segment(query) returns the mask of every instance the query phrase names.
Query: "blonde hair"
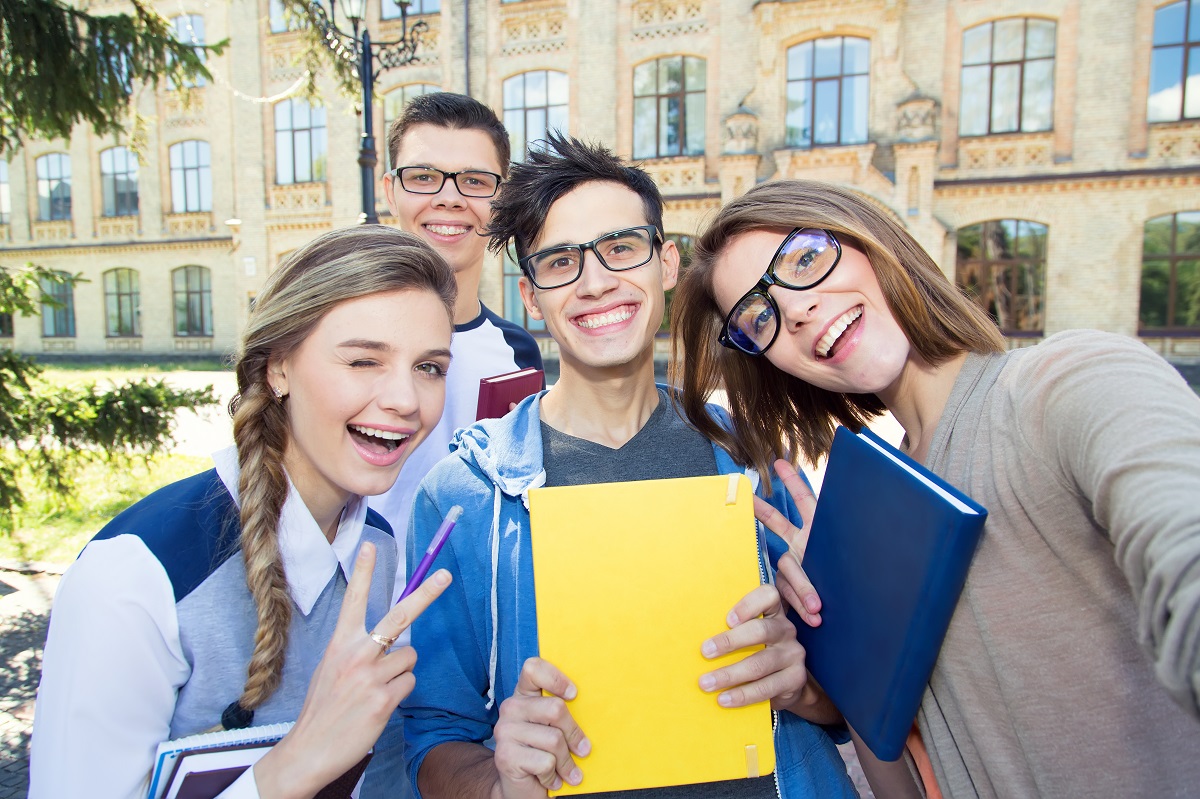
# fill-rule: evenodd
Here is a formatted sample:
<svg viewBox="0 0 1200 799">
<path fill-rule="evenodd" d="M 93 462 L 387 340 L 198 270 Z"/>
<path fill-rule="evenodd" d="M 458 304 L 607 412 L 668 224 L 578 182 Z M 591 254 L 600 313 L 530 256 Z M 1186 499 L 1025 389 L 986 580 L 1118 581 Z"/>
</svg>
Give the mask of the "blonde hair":
<svg viewBox="0 0 1200 799">
<path fill-rule="evenodd" d="M 838 423 L 855 430 L 886 409 L 875 394 L 849 394 L 825 390 L 778 369 L 765 357 L 751 357 L 722 347 L 716 340 L 725 320 L 713 294 L 713 273 L 717 259 L 736 236 L 753 230 L 789 230 L 808 227 L 830 230 L 842 244 L 862 251 L 868 258 L 890 310 L 915 351 L 928 363 L 935 366 L 962 352 L 1001 352 L 1004 341 L 994 322 L 947 279 L 929 255 L 902 226 L 861 195 L 837 186 L 810 180 L 785 180 L 760 184 L 722 208 L 694 246 L 691 263 L 675 292 L 672 307 L 671 381 L 682 388 L 682 398 L 676 400 L 693 425 L 744 464 L 751 464 L 764 475 L 776 456 L 796 460 L 802 455 L 813 464 L 828 451 Z M 704 407 L 707 397 L 718 388 L 726 389 L 733 430 L 728 430 L 711 420 Z"/>
<path fill-rule="evenodd" d="M 413 235 L 380 225 L 366 225 L 328 232 L 292 254 L 268 279 L 252 310 L 236 356 L 237 393 L 229 404 L 239 462 L 240 541 L 248 586 L 257 609 L 257 630 L 243 693 L 236 704 L 250 713 L 270 697 L 281 682 L 291 617 L 291 603 L 278 542 L 278 522 L 289 488 L 283 460 L 288 441 L 288 404 L 276 398 L 268 381 L 268 364 L 295 351 L 330 309 L 345 301 L 374 294 L 402 290 L 428 291 L 439 297 L 452 321 L 456 290 L 453 273 L 441 257 Z"/>
</svg>

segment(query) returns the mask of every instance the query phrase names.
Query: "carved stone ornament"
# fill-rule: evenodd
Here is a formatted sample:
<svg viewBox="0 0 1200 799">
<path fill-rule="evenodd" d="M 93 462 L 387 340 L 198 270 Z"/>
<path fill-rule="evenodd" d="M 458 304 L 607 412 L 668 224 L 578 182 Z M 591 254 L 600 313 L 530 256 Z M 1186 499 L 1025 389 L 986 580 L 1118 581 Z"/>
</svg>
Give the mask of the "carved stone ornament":
<svg viewBox="0 0 1200 799">
<path fill-rule="evenodd" d="M 897 128 L 898 140 L 904 142 L 917 142 L 935 139 L 938 108 L 937 100 L 917 95 L 902 102 L 897 106 Z"/>
<path fill-rule="evenodd" d="M 758 130 L 758 121 L 756 116 L 748 110 L 742 108 L 725 119 L 725 141 L 723 150 L 724 154 L 752 154 L 757 152 Z"/>
</svg>

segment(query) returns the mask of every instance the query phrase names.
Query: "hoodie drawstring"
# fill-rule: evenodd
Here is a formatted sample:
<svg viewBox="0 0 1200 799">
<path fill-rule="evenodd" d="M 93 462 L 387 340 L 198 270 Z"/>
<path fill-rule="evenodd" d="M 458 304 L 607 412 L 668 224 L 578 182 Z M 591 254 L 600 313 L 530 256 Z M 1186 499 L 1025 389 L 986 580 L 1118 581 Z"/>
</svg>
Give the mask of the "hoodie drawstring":
<svg viewBox="0 0 1200 799">
<path fill-rule="evenodd" d="M 491 637 L 489 659 L 489 680 L 486 709 L 491 710 L 495 704 L 495 690 L 497 675 L 498 649 L 498 565 L 500 541 L 499 525 L 502 502 L 502 495 L 498 485 L 494 490 L 494 503 L 491 536 L 491 578 L 490 597 Z"/>
</svg>

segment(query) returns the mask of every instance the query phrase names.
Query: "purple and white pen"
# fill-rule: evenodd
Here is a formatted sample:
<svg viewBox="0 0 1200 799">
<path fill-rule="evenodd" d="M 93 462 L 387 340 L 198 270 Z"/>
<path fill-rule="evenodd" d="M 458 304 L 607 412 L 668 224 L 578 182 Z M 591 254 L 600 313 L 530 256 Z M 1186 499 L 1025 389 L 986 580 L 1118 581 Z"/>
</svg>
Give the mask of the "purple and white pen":
<svg viewBox="0 0 1200 799">
<path fill-rule="evenodd" d="M 405 587 L 402 593 L 397 601 L 401 601 L 415 590 L 425 578 L 438 554 L 444 545 L 457 521 L 463 513 L 463 507 L 455 505 L 450 508 Z"/>
</svg>

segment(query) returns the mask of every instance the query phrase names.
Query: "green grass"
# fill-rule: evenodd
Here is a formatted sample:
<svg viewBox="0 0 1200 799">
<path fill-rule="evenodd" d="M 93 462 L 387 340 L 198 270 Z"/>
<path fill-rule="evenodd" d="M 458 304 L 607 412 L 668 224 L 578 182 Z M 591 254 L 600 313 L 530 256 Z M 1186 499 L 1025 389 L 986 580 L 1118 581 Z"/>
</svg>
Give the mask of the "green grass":
<svg viewBox="0 0 1200 799">
<path fill-rule="evenodd" d="M 67 564 L 73 560 L 88 540 L 114 516 L 134 502 L 161 486 L 210 468 L 212 464 L 208 458 L 166 454 L 152 458 L 148 464 L 137 458 L 130 467 L 99 461 L 86 465 L 76 477 L 76 504 L 63 507 L 61 496 L 48 494 L 24 474 L 20 484 L 27 501 L 24 509 L 17 514 L 14 531 L 10 534 L 0 533 L 0 558 L 24 561 L 40 561 Z"/>
</svg>

